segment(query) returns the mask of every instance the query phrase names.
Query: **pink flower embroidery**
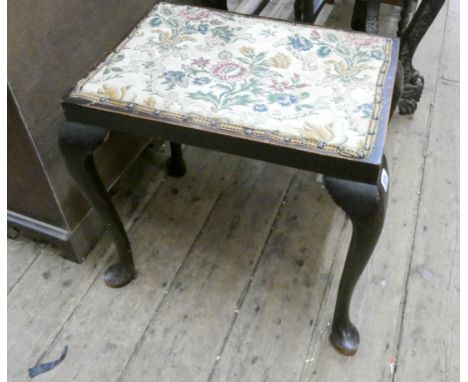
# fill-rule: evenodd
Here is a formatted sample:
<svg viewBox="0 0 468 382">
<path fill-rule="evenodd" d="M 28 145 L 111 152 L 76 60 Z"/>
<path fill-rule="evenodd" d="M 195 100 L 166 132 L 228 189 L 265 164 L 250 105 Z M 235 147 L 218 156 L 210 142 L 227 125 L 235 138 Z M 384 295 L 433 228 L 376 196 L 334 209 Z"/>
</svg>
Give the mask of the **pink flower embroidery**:
<svg viewBox="0 0 468 382">
<path fill-rule="evenodd" d="M 271 86 L 269 87 L 272 88 L 274 90 L 279 91 L 292 90 L 293 88 L 289 82 L 287 81 L 283 81 L 279 82 L 274 79 L 273 78 Z"/>
<path fill-rule="evenodd" d="M 247 72 L 247 69 L 236 63 L 228 61 L 224 61 L 216 65 L 212 68 L 212 74 L 219 79 L 225 81 L 236 79 L 240 79 L 246 76 Z"/>
<path fill-rule="evenodd" d="M 316 30 L 312 30 L 310 34 L 310 37 L 314 39 L 319 39 L 321 37 L 319 32 Z"/>
<path fill-rule="evenodd" d="M 184 19 L 189 20 L 195 21 L 202 20 L 208 17 L 209 15 L 209 11 L 207 10 L 191 8 L 185 8 L 180 14 Z"/>
<path fill-rule="evenodd" d="M 359 34 L 355 36 L 351 34 L 348 38 L 348 40 L 352 45 L 361 46 L 367 46 L 372 45 L 378 42 L 378 41 L 379 40 L 374 37 L 370 37 Z"/>
<path fill-rule="evenodd" d="M 203 68 L 207 66 L 211 60 L 200 57 L 200 58 L 192 60 L 192 65 L 199 66 L 197 67 Z"/>
</svg>

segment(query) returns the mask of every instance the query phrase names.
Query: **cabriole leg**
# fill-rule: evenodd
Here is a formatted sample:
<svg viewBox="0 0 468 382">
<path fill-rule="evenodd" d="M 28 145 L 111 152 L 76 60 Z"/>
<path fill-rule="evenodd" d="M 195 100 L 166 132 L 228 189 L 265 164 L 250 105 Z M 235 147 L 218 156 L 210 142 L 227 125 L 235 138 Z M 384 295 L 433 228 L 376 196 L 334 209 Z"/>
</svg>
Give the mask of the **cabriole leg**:
<svg viewBox="0 0 468 382">
<path fill-rule="evenodd" d="M 341 279 L 338 292 L 330 339 L 335 348 L 341 353 L 347 355 L 353 355 L 358 349 L 360 340 L 358 331 L 350 319 L 349 314 L 351 298 L 356 284 L 366 265 L 375 247 L 380 235 L 384 221 L 386 209 L 388 190 L 388 172 L 385 156 L 378 183 L 376 185 L 360 183 L 329 177 L 325 177 L 325 185 L 334 201 L 338 204 L 351 219 L 353 227 L 352 237 Z"/>
<path fill-rule="evenodd" d="M 171 156 L 166 163 L 166 167 L 168 175 L 175 177 L 182 177 L 186 172 L 186 166 L 185 162 L 183 158 L 183 154 L 181 144 L 172 142 L 170 142 Z"/>
<path fill-rule="evenodd" d="M 134 266 L 130 244 L 123 225 L 100 178 L 94 163 L 93 153 L 105 140 L 110 132 L 106 129 L 94 126 L 84 125 L 72 122 L 66 122 L 60 131 L 59 143 L 60 149 L 70 173 L 83 194 L 91 205 L 99 214 L 112 234 L 118 257 L 117 262 L 106 270 L 104 278 L 106 284 L 111 287 L 120 287 L 129 283 L 135 275 Z"/>
</svg>

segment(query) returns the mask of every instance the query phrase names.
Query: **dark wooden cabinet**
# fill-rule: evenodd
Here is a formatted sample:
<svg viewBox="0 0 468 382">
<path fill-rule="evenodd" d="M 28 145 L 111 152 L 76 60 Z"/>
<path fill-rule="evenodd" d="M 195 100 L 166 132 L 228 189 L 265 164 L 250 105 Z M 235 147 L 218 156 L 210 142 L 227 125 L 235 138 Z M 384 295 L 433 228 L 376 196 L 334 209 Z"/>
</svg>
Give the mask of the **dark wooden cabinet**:
<svg viewBox="0 0 468 382">
<path fill-rule="evenodd" d="M 83 198 L 67 172 L 58 147 L 58 133 L 64 119 L 60 103 L 62 96 L 97 62 L 124 37 L 154 4 L 156 0 L 143 0 L 136 2 L 120 0 L 85 1 L 78 0 L 37 2 L 32 0 L 8 1 L 8 209 L 8 225 L 36 238 L 56 243 L 62 247 L 64 256 L 78 262 L 83 260 L 102 235 L 104 226 Z M 112 185 L 146 144 L 148 140 L 114 133 L 97 154 L 97 165 L 107 186 Z"/>
</svg>

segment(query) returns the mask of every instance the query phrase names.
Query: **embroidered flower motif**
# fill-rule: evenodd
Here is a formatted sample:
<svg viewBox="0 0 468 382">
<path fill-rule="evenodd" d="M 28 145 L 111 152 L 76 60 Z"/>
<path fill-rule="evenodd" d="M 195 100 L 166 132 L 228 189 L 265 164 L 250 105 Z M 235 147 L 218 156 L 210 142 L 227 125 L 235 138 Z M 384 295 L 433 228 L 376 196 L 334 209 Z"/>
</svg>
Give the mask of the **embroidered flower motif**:
<svg viewBox="0 0 468 382">
<path fill-rule="evenodd" d="M 212 69 L 212 74 L 219 79 L 225 81 L 240 79 L 246 77 L 247 72 L 246 68 L 234 62 L 226 61 L 227 62 L 222 62 L 216 65 Z"/>
<path fill-rule="evenodd" d="M 373 50 L 371 53 L 371 57 L 377 60 L 382 60 L 383 58 L 383 52 L 378 50 Z"/>
<path fill-rule="evenodd" d="M 325 45 L 323 46 L 322 46 L 318 49 L 317 53 L 320 57 L 324 57 L 328 56 L 331 52 L 331 48 Z"/>
<path fill-rule="evenodd" d="M 253 48 L 249 47 L 242 46 L 239 50 L 243 55 L 250 56 L 254 54 L 255 53 Z"/>
<path fill-rule="evenodd" d="M 268 109 L 266 105 L 262 104 L 256 104 L 253 106 L 253 110 L 257 112 L 266 112 Z"/>
<path fill-rule="evenodd" d="M 161 18 L 159 17 L 154 17 L 149 21 L 151 22 L 149 22 L 152 27 L 156 27 L 160 25 L 162 22 Z"/>
<path fill-rule="evenodd" d="M 313 45 L 311 41 L 303 36 L 296 35 L 292 37 L 289 37 L 289 44 L 295 49 L 301 51 L 306 51 L 311 49 Z"/>
<path fill-rule="evenodd" d="M 181 71 L 167 71 L 163 73 L 163 74 L 166 80 L 172 82 L 179 82 L 185 77 L 185 73 Z"/>
<path fill-rule="evenodd" d="M 277 68 L 287 68 L 289 67 L 291 62 L 289 58 L 286 54 L 281 53 L 278 53 L 269 60 L 270 66 Z"/>
<path fill-rule="evenodd" d="M 207 77 L 198 77 L 194 79 L 193 82 L 196 85 L 204 85 L 209 83 L 212 81 Z"/>
<path fill-rule="evenodd" d="M 365 70 L 370 68 L 370 66 L 364 63 L 360 64 L 348 65 L 341 62 L 334 62 L 334 68 L 336 72 L 340 77 L 344 81 L 360 81 L 358 75 Z"/>
<path fill-rule="evenodd" d="M 334 137 L 332 129 L 327 126 L 315 126 L 310 123 L 306 121 L 303 127 L 304 132 L 303 133 L 304 137 L 318 141 L 320 143 L 324 142 L 327 143 L 331 141 Z M 323 143 L 321 146 L 323 147 Z"/>
<path fill-rule="evenodd" d="M 209 26 L 206 24 L 200 24 L 197 28 L 198 32 L 200 32 L 202 34 L 206 34 L 208 32 Z"/>
<path fill-rule="evenodd" d="M 127 86 L 123 86 L 119 89 L 113 86 L 107 84 L 103 84 L 101 89 L 98 90 L 97 93 L 103 95 L 107 98 L 113 100 L 123 100 L 127 91 L 129 87 Z"/>
<path fill-rule="evenodd" d="M 320 39 L 320 37 L 321 37 L 319 32 L 318 31 L 314 29 L 314 30 L 311 31 L 310 36 L 311 38 L 316 39 Z"/>
<path fill-rule="evenodd" d="M 210 60 L 201 57 L 197 59 L 193 59 L 191 63 L 192 65 L 197 66 L 201 68 L 203 68 L 207 66 L 210 62 Z"/>
<path fill-rule="evenodd" d="M 277 91 L 293 90 L 293 86 L 287 81 L 282 81 L 280 82 L 274 79 L 273 78 L 271 86 L 269 87 Z"/>
<path fill-rule="evenodd" d="M 197 115 L 209 126 L 218 129 L 229 129 L 239 134 L 252 134 L 283 142 L 291 141 L 337 152 L 359 158 L 369 154 L 375 138 L 370 128 L 376 102 L 382 98 L 382 84 L 387 71 L 392 42 L 389 38 L 314 28 L 306 28 L 263 20 L 258 23 L 251 23 L 242 16 L 215 12 L 205 9 L 161 3 L 154 8 L 146 19 L 112 55 L 80 84 L 75 94 L 109 103 L 110 99 L 122 101 L 114 105 L 131 108 L 140 104 L 154 116 L 168 111 L 184 119 L 188 115 Z"/>
<path fill-rule="evenodd" d="M 233 54 L 227 51 L 222 51 L 218 54 L 218 58 L 222 60 L 227 60 L 231 59 L 233 55 L 231 55 Z"/>
<path fill-rule="evenodd" d="M 359 34 L 349 34 L 348 38 L 347 39 L 349 43 L 349 45 L 362 46 L 370 46 L 378 42 L 379 40 L 374 37 L 370 36 L 365 37 Z"/>
<path fill-rule="evenodd" d="M 149 97 L 145 99 L 144 99 L 143 103 L 145 104 L 143 105 L 150 107 L 150 108 L 154 108 L 155 104 L 156 106 L 156 101 L 153 97 Z"/>
<path fill-rule="evenodd" d="M 173 89 L 176 85 L 185 84 L 186 87 L 186 82 L 185 73 L 182 71 L 167 71 L 163 73 L 164 80 L 163 83 L 165 84 L 169 84 L 168 89 Z"/>
<path fill-rule="evenodd" d="M 356 111 L 359 112 L 361 112 L 362 117 L 366 118 L 370 118 L 372 114 L 374 107 L 374 105 L 370 103 L 364 103 L 366 104 L 361 104 L 357 107 Z"/>
<path fill-rule="evenodd" d="M 274 37 L 276 35 L 276 31 L 272 29 L 265 29 L 261 31 L 260 31 L 259 35 L 266 37 Z"/>
<path fill-rule="evenodd" d="M 275 102 L 280 104 L 282 106 L 289 106 L 296 103 L 297 101 L 297 97 L 293 95 L 289 94 L 280 93 L 278 94 L 270 94 L 268 97 L 269 101 L 273 103 Z"/>
<path fill-rule="evenodd" d="M 206 19 L 209 15 L 210 14 L 208 10 L 203 9 L 189 8 L 185 8 L 180 12 L 180 16 L 187 20 L 196 21 Z"/>
</svg>

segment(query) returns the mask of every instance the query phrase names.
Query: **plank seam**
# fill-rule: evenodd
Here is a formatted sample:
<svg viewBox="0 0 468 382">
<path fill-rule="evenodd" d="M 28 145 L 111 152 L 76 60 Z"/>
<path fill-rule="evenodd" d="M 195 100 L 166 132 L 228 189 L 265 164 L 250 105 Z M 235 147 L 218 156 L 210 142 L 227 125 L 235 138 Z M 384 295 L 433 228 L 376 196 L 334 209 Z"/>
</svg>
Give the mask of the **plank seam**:
<svg viewBox="0 0 468 382">
<path fill-rule="evenodd" d="M 7 297 L 10 293 L 15 287 L 22 279 L 39 257 L 43 252 L 45 250 L 46 246 L 42 247 L 32 260 L 29 265 L 25 268 L 21 274 L 13 284 L 14 285 L 11 285 L 7 292 Z"/>
<path fill-rule="evenodd" d="M 244 158 L 240 158 L 236 166 L 225 185 L 217 196 L 211 208 L 201 226 L 199 231 L 192 242 L 187 252 L 177 269 L 163 296 L 157 305 L 142 334 L 138 340 L 133 350 L 127 360 L 121 372 L 115 382 L 121 382 L 126 375 L 128 367 L 141 348 L 151 325 L 156 321 L 160 309 L 166 300 L 166 298 L 174 284 L 183 267 L 204 230 L 209 221 L 211 216 L 229 185 L 229 182 L 237 171 L 241 163 Z"/>
<path fill-rule="evenodd" d="M 47 348 L 39 357 L 34 366 L 36 366 L 43 362 L 44 358 L 53 350 L 65 328 L 78 309 L 82 306 L 82 302 L 88 294 L 90 290 L 96 283 L 97 279 L 101 278 L 104 271 L 111 262 L 110 259 L 113 249 L 112 242 L 110 242 L 102 257 L 102 264 L 101 268 L 94 279 L 92 279 L 87 289 L 86 289 L 78 300 L 76 305 L 70 314 L 59 329 Z M 139 217 L 146 209 L 149 203 L 153 199 L 160 189 L 160 187 L 165 181 L 168 175 L 166 174 L 159 179 L 151 196 L 147 198 L 146 202 L 135 217 L 131 217 L 125 226 L 126 230 L 130 232 Z"/>
<path fill-rule="evenodd" d="M 418 231 L 420 209 L 421 207 L 422 191 L 424 183 L 427 157 L 433 120 L 432 119 L 434 106 L 437 94 L 438 87 L 441 77 L 439 76 L 441 68 L 442 56 L 439 56 L 439 60 L 437 70 L 437 74 L 435 80 L 434 92 L 432 98 L 428 115 L 428 129 L 425 138 L 426 138 L 423 157 L 424 156 L 420 181 L 418 188 L 418 192 L 419 196 L 417 206 L 417 213 L 414 226 L 413 237 L 410 256 L 405 274 L 405 282 L 403 295 L 401 305 L 402 305 L 402 309 L 399 322 L 397 327 L 398 329 L 397 345 L 396 350 L 396 359 L 399 360 L 404 325 L 406 309 L 408 294 L 409 280 L 414 257 L 414 252 L 416 240 L 416 236 Z M 445 11 L 444 30 L 444 35 L 447 27 L 447 10 Z M 396 382 L 396 372 L 391 375 L 391 382 Z M 441 44 L 443 44 L 443 38 Z"/>
<path fill-rule="evenodd" d="M 340 252 L 345 235 L 345 231 L 348 223 L 350 221 L 349 217 L 345 216 L 343 220 L 341 229 L 338 238 L 332 262 L 330 266 L 330 270 L 327 278 L 327 282 L 322 295 L 319 306 L 310 335 L 310 340 L 306 352 L 304 359 L 306 359 L 311 352 L 311 349 L 315 346 L 313 346 L 317 341 L 319 337 L 314 337 L 314 332 L 318 330 L 318 326 L 320 321 L 320 317 L 323 313 L 326 302 L 330 292 L 332 283 L 335 276 L 335 269 L 339 252 Z M 299 381 L 303 381 L 305 377 L 304 376 L 306 364 L 303 362 L 299 376 Z M 340 279 L 339 276 L 338 283 Z M 341 274 L 343 270 L 342 268 Z"/>
<path fill-rule="evenodd" d="M 218 363 L 222 356 L 235 324 L 246 297 L 251 286 L 259 265 L 268 245 L 268 243 L 272 234 L 275 229 L 282 210 L 292 185 L 298 174 L 297 169 L 291 178 L 282 199 L 281 199 L 274 218 L 264 242 L 263 246 L 260 251 L 260 255 L 258 256 L 253 268 L 249 279 L 246 285 L 242 291 L 236 304 L 236 308 L 239 312 L 234 314 L 229 327 L 227 331 L 217 358 L 212 366 L 211 371 L 207 379 L 207 382 L 211 382 L 214 376 Z"/>
</svg>

